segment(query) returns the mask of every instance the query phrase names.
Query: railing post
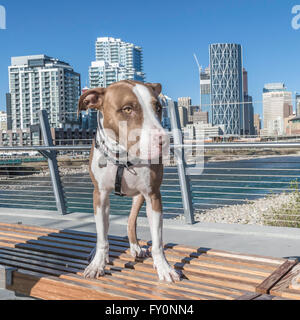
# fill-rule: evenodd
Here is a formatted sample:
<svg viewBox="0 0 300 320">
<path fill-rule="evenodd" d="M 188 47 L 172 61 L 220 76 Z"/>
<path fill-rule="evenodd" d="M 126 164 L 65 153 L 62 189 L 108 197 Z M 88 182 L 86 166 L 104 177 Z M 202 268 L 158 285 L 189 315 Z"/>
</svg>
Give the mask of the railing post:
<svg viewBox="0 0 300 320">
<path fill-rule="evenodd" d="M 194 212 L 192 200 L 192 196 L 190 186 L 190 178 L 186 170 L 186 164 L 184 152 L 184 146 L 183 148 L 184 141 L 181 129 L 179 114 L 178 110 L 175 106 L 173 101 L 168 104 L 170 115 L 170 120 L 172 128 L 174 143 L 174 155 L 176 159 L 178 170 L 181 191 L 184 209 L 184 213 L 185 219 L 188 224 L 195 224 L 194 216 Z"/>
<path fill-rule="evenodd" d="M 52 151 L 42 152 L 42 154 L 48 158 L 48 164 L 50 172 L 52 184 L 56 202 L 58 212 L 64 215 L 67 211 L 66 210 L 65 200 L 59 172 L 56 154 L 56 151 L 50 150 Z M 39 117 L 41 130 L 43 138 L 44 145 L 48 147 L 54 147 L 48 118 L 47 110 L 40 110 L 38 113 Z"/>
</svg>

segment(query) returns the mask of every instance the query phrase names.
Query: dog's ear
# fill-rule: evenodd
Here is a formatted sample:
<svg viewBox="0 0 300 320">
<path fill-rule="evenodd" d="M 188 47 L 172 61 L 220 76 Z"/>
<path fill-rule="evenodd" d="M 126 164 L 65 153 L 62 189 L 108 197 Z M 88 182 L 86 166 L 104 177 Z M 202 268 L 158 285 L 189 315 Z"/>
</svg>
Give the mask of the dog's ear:
<svg viewBox="0 0 300 320">
<path fill-rule="evenodd" d="M 158 83 L 146 83 L 146 86 L 150 87 L 154 92 L 157 97 L 161 94 L 162 90 L 162 85 Z"/>
<path fill-rule="evenodd" d="M 87 91 L 80 97 L 78 105 L 78 110 L 77 115 L 79 118 L 79 113 L 82 111 L 89 109 L 96 109 L 102 111 L 103 107 L 104 96 L 106 92 L 106 88 L 94 88 L 96 89 L 91 89 Z"/>
</svg>

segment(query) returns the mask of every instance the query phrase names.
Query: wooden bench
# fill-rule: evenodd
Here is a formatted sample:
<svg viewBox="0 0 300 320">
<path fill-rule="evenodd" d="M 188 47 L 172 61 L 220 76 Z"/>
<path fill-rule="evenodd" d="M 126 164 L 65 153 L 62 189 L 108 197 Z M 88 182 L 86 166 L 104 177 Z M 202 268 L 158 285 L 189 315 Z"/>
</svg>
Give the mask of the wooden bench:
<svg viewBox="0 0 300 320">
<path fill-rule="evenodd" d="M 300 290 L 297 295 L 289 296 L 278 293 L 275 288 L 295 267 L 298 272 L 299 268 L 297 261 L 267 257 L 233 253 L 205 248 L 199 248 L 174 244 L 165 244 L 165 251 L 168 261 L 183 273 L 183 280 L 174 284 L 160 283 L 152 264 L 152 258 L 140 259 L 133 259 L 129 252 L 129 245 L 127 237 L 110 236 L 110 263 L 106 269 L 106 275 L 98 279 L 84 279 L 82 275 L 83 271 L 88 264 L 88 257 L 96 241 L 96 235 L 92 233 L 80 232 L 72 230 L 60 230 L 13 224 L 0 223 L 0 266 L 0 282 L 9 290 L 25 295 L 47 300 L 126 300 L 131 299 L 146 300 L 150 299 L 159 300 L 225 300 L 256 300 L 294 298 L 300 298 Z M 150 243 L 141 240 L 141 245 L 149 247 Z M 11 274 L 12 280 L 8 281 Z"/>
</svg>

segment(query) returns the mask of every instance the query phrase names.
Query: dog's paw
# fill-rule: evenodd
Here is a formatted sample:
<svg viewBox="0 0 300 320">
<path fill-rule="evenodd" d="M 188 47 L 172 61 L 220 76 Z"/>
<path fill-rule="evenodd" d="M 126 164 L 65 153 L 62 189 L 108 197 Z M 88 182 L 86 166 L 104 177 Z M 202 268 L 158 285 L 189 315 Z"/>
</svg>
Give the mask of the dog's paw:
<svg viewBox="0 0 300 320">
<path fill-rule="evenodd" d="M 148 249 L 142 248 L 137 244 L 130 244 L 130 251 L 131 255 L 135 258 L 145 258 L 150 256 L 150 253 Z"/>
<path fill-rule="evenodd" d="M 90 264 L 85 270 L 83 274 L 84 277 L 87 278 L 97 278 L 101 276 L 104 276 L 106 263 L 109 263 L 109 258 L 108 254 L 100 253 L 96 253 L 94 258 L 93 260 Z"/>
<path fill-rule="evenodd" d="M 91 263 L 85 270 L 83 275 L 84 275 L 85 278 L 92 279 L 97 278 L 101 276 L 104 276 L 105 272 L 104 267 L 105 269 L 105 265 L 103 266 L 98 266 L 95 264 Z"/>
<path fill-rule="evenodd" d="M 154 267 L 157 271 L 158 276 L 160 281 L 165 281 L 170 283 L 172 282 L 176 282 L 180 281 L 181 277 L 181 274 L 171 267 L 165 259 L 161 260 L 162 259 L 158 259 L 161 261 L 154 263 Z"/>
</svg>

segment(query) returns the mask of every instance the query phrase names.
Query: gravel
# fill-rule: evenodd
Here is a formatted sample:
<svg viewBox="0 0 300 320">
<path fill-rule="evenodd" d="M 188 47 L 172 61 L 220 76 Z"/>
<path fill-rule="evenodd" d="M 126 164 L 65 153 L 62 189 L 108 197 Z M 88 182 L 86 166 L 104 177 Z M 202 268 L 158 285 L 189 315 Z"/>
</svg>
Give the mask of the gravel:
<svg viewBox="0 0 300 320">
<path fill-rule="evenodd" d="M 266 215 L 269 220 L 274 215 L 274 211 L 277 211 L 284 207 L 284 206 L 293 204 L 295 201 L 295 194 L 291 193 L 289 194 L 283 193 L 278 195 L 272 195 L 252 201 L 250 201 L 242 205 L 234 205 L 226 206 L 214 209 L 207 210 L 203 212 L 199 212 L 195 214 L 195 220 L 199 222 L 225 223 L 232 224 L 245 224 L 266 225 Z M 181 215 L 175 219 L 179 220 L 183 220 L 185 216 Z"/>
</svg>

